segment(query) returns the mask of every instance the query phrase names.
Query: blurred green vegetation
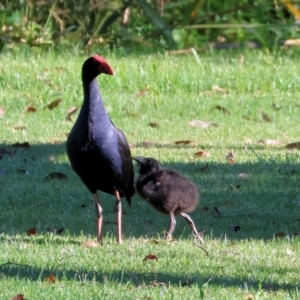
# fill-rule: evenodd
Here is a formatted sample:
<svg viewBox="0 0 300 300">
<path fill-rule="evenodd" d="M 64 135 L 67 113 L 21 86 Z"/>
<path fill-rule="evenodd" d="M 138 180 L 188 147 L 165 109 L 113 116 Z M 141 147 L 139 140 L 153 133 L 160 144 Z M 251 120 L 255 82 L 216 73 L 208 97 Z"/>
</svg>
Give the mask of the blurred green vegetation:
<svg viewBox="0 0 300 300">
<path fill-rule="evenodd" d="M 239 43 L 230 47 L 238 47 L 252 41 L 255 47 L 261 47 L 271 48 L 280 46 L 284 40 L 296 38 L 299 34 L 300 3 L 286 0 L 259 0 L 255 1 L 245 0 L 147 0 L 56 0 L 52 1 L 40 0 L 0 0 L 0 50 L 22 45 L 29 46 L 52 48 L 63 47 L 77 47 L 84 49 L 99 45 L 111 49 L 123 47 L 125 49 L 141 49 L 153 51 L 160 49 L 183 49 L 192 47 L 197 48 L 206 46 L 212 43 L 218 43 L 217 47 L 229 47 L 228 43 Z"/>
</svg>

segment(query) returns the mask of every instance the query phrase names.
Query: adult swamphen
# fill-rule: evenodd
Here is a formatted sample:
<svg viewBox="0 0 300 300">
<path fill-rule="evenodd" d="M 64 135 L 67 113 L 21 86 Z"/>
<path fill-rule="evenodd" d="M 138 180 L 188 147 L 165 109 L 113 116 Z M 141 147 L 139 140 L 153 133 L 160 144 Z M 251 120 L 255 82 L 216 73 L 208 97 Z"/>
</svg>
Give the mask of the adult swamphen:
<svg viewBox="0 0 300 300">
<path fill-rule="evenodd" d="M 193 211 L 199 202 L 199 193 L 195 184 L 174 170 L 162 168 L 159 162 L 153 158 L 141 157 L 135 157 L 133 158 L 139 165 L 139 176 L 136 183 L 136 190 L 142 198 L 149 202 L 153 207 L 162 213 L 167 214 L 170 216 L 169 228 L 166 235 L 166 239 L 170 239 L 175 228 L 176 224 L 175 215 L 181 215 L 187 222 L 191 228 L 195 236 L 203 243 L 204 241 L 201 234 L 197 230 L 193 221 L 187 213 Z"/>
<path fill-rule="evenodd" d="M 117 225 L 117 242 L 122 244 L 121 214 L 122 216 L 121 203 L 120 198 L 125 197 L 130 205 L 131 199 L 135 192 L 134 187 L 134 177 L 132 160 L 129 146 L 123 132 L 114 126 L 107 114 L 100 94 L 96 78 L 101 73 L 113 75 L 113 71 L 109 64 L 100 56 L 94 55 L 86 60 L 82 67 L 82 80 L 84 97 L 82 107 L 77 119 L 68 137 L 66 146 L 69 159 L 73 169 L 81 179 L 93 196 L 96 208 L 97 217 L 97 235 L 98 241 L 102 243 L 102 234 L 103 212 L 97 192 L 99 190 L 114 195 L 116 199 Z"/>
</svg>

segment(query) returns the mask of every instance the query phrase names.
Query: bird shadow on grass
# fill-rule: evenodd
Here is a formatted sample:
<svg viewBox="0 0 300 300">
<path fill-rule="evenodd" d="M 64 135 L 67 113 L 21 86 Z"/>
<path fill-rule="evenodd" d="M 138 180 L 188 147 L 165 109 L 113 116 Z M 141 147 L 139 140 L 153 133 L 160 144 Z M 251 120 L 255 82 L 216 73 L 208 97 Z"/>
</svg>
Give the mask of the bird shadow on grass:
<svg viewBox="0 0 300 300">
<path fill-rule="evenodd" d="M 201 193 L 201 202 L 191 215 L 199 231 L 216 238 L 224 238 L 240 240 L 249 238 L 256 239 L 270 239 L 279 232 L 292 236 L 298 234 L 300 225 L 298 213 L 298 205 L 300 201 L 300 170 L 296 155 L 294 159 L 279 160 L 261 158 L 254 162 L 237 162 L 228 165 L 224 157 L 224 163 L 212 162 L 208 159 L 197 159 L 187 162 L 176 161 L 165 163 L 164 167 L 175 169 L 196 183 Z M 0 207 L 0 231 L 9 234 L 24 233 L 28 228 L 37 226 L 38 230 L 45 230 L 47 226 L 57 225 L 68 229 L 71 234 L 77 235 L 81 233 L 95 235 L 95 214 L 92 198 L 88 191 L 71 169 L 65 154 L 65 144 L 18 144 L 13 146 L 1 143 L 0 148 L 0 188 L 1 192 Z M 155 235 L 167 229 L 168 217 L 158 213 L 137 196 L 134 196 L 131 209 L 124 203 L 124 238 Z M 100 193 L 104 208 L 105 219 L 109 224 L 104 227 L 111 232 L 115 231 L 113 210 L 114 200 L 111 196 Z M 191 233 L 184 221 L 177 217 L 178 224 L 174 233 L 175 238 L 188 238 Z M 45 180 L 50 173 L 64 173 L 65 178 L 57 176 L 50 180 Z M 181 146 L 172 145 L 175 149 Z M 180 148 L 191 147 L 187 145 Z"/>
<path fill-rule="evenodd" d="M 285 283 L 281 284 L 275 281 L 270 280 L 262 281 L 258 281 L 244 277 L 216 276 L 215 274 L 205 270 L 205 276 L 198 272 L 183 272 L 180 274 L 176 274 L 156 272 L 138 272 L 124 269 L 120 270 L 105 272 L 86 269 L 79 269 L 49 268 L 36 268 L 29 265 L 24 265 L 8 262 L 0 265 L 0 277 L 8 277 L 29 280 L 35 282 L 55 283 L 52 281 L 55 277 L 55 282 L 64 281 L 74 281 L 83 284 L 89 282 L 97 282 L 101 284 L 106 284 L 108 283 L 126 286 L 130 284 L 137 288 L 158 287 L 162 287 L 167 288 L 172 286 L 187 289 L 197 286 L 200 290 L 207 282 L 211 286 L 230 287 L 248 290 L 263 290 L 268 292 L 287 291 L 295 291 L 300 289 L 300 285 L 288 284 Z M 258 272 L 265 272 L 272 274 L 277 272 L 282 274 L 283 279 L 290 272 L 290 268 L 285 268 L 273 266 L 269 267 L 264 266 L 261 270 L 255 270 Z M 49 282 L 49 277 L 52 278 Z"/>
</svg>

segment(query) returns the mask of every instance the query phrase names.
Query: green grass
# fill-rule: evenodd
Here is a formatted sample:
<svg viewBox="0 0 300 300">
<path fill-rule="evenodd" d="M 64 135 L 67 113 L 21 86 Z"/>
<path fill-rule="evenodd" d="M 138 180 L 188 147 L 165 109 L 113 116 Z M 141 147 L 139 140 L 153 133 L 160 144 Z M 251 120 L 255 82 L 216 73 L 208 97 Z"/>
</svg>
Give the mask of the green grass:
<svg viewBox="0 0 300 300">
<path fill-rule="evenodd" d="M 168 218 L 158 213 L 135 195 L 131 209 L 123 201 L 123 223 L 124 245 L 116 245 L 113 206 L 113 197 L 100 193 L 104 209 L 104 227 L 105 243 L 104 247 L 88 248 L 81 246 L 84 242 L 95 238 L 95 213 L 91 195 L 70 168 L 65 151 L 65 141 L 77 114 L 66 120 L 67 110 L 73 106 L 80 106 L 82 101 L 80 66 L 85 58 L 66 54 L 30 55 L 17 57 L 8 54 L 0 57 L 0 80 L 1 96 L 0 105 L 6 113 L 0 118 L 0 154 L 5 150 L 13 153 L 2 155 L 0 162 L 0 291 L 1 299 L 10 299 L 20 292 L 27 299 L 198 299 L 243 299 L 247 295 L 253 295 L 257 299 L 299 299 L 300 242 L 295 233 L 299 233 L 300 173 L 298 152 L 287 150 L 283 145 L 299 140 L 300 90 L 299 61 L 283 54 L 274 56 L 260 52 L 245 52 L 243 65 L 238 54 L 218 52 L 199 56 L 200 63 L 192 56 L 171 56 L 165 55 L 118 57 L 113 55 L 106 57 L 116 72 L 115 76 L 99 76 L 99 82 L 105 105 L 113 122 L 125 132 L 132 147 L 132 154 L 156 157 L 165 165 L 181 172 L 197 184 L 201 193 L 201 203 L 191 215 L 199 231 L 205 231 L 205 246 L 209 256 L 193 244 L 190 230 L 183 220 L 178 219 L 173 243 L 166 243 L 161 237 L 168 224 Z M 204 129 L 189 126 L 191 120 L 212 121 L 219 127 Z M 46 181 L 43 177 L 52 172 L 61 172 L 67 176 L 67 180 Z M 280 140 L 284 144 L 277 146 L 267 146 L 257 141 L 267 139 Z M 29 149 L 15 149 L 11 145 L 17 142 L 30 142 Z M 62 101 L 53 111 L 43 107 L 60 97 Z M 228 164 L 225 157 L 232 148 L 235 153 L 235 164 Z M 210 151 L 210 157 L 195 158 L 194 153 L 200 150 Z M 66 228 L 62 235 L 54 235 L 46 231 L 50 228 Z M 142 261 L 148 253 L 158 256 L 158 261 Z M 36 227 L 38 235 L 27 237 L 26 230 Z M 174 142 L 180 140 L 191 140 L 192 144 L 176 146 Z M 217 104 L 225 107 L 230 114 L 213 109 Z M 150 140 L 155 145 L 147 148 L 139 143 Z M 47 282 L 47 277 L 52 274 L 57 278 L 54 284 Z M 283 239 L 273 238 L 279 231 L 285 234 Z M 37 112 L 29 113 L 25 110 L 29 106 L 36 108 Z M 148 86 L 148 90 L 141 98 L 136 95 Z M 270 122 L 263 121 L 262 111 L 269 116 Z M 248 179 L 238 178 L 239 173 L 247 173 Z M 149 127 L 149 122 L 156 122 L 159 126 L 155 128 Z M 226 90 L 221 92 L 213 90 L 214 85 Z M 241 226 L 238 232 L 231 229 L 236 226 Z M 14 128 L 24 126 L 23 130 Z"/>
</svg>

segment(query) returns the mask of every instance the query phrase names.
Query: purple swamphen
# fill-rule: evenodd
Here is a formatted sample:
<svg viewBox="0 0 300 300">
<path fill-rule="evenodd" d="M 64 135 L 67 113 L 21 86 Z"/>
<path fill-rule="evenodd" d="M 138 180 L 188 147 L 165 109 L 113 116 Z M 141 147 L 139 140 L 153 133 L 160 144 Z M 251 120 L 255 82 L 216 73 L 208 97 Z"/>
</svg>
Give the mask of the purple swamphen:
<svg viewBox="0 0 300 300">
<path fill-rule="evenodd" d="M 67 139 L 66 147 L 68 156 L 73 169 L 81 179 L 93 196 L 96 208 L 97 218 L 97 235 L 98 241 L 102 244 L 102 234 L 103 212 L 97 192 L 98 190 L 115 196 L 116 201 L 115 205 L 117 216 L 117 242 L 122 244 L 122 230 L 121 221 L 122 215 L 121 202 L 121 198 L 125 197 L 130 205 L 131 199 L 135 192 L 134 187 L 134 177 L 132 159 L 130 149 L 124 133 L 113 125 L 105 109 L 99 90 L 96 78 L 101 73 L 113 75 L 113 71 L 109 64 L 101 56 L 95 55 L 90 57 L 83 63 L 82 70 L 82 80 L 84 97 L 82 107 L 75 123 Z"/>
</svg>

